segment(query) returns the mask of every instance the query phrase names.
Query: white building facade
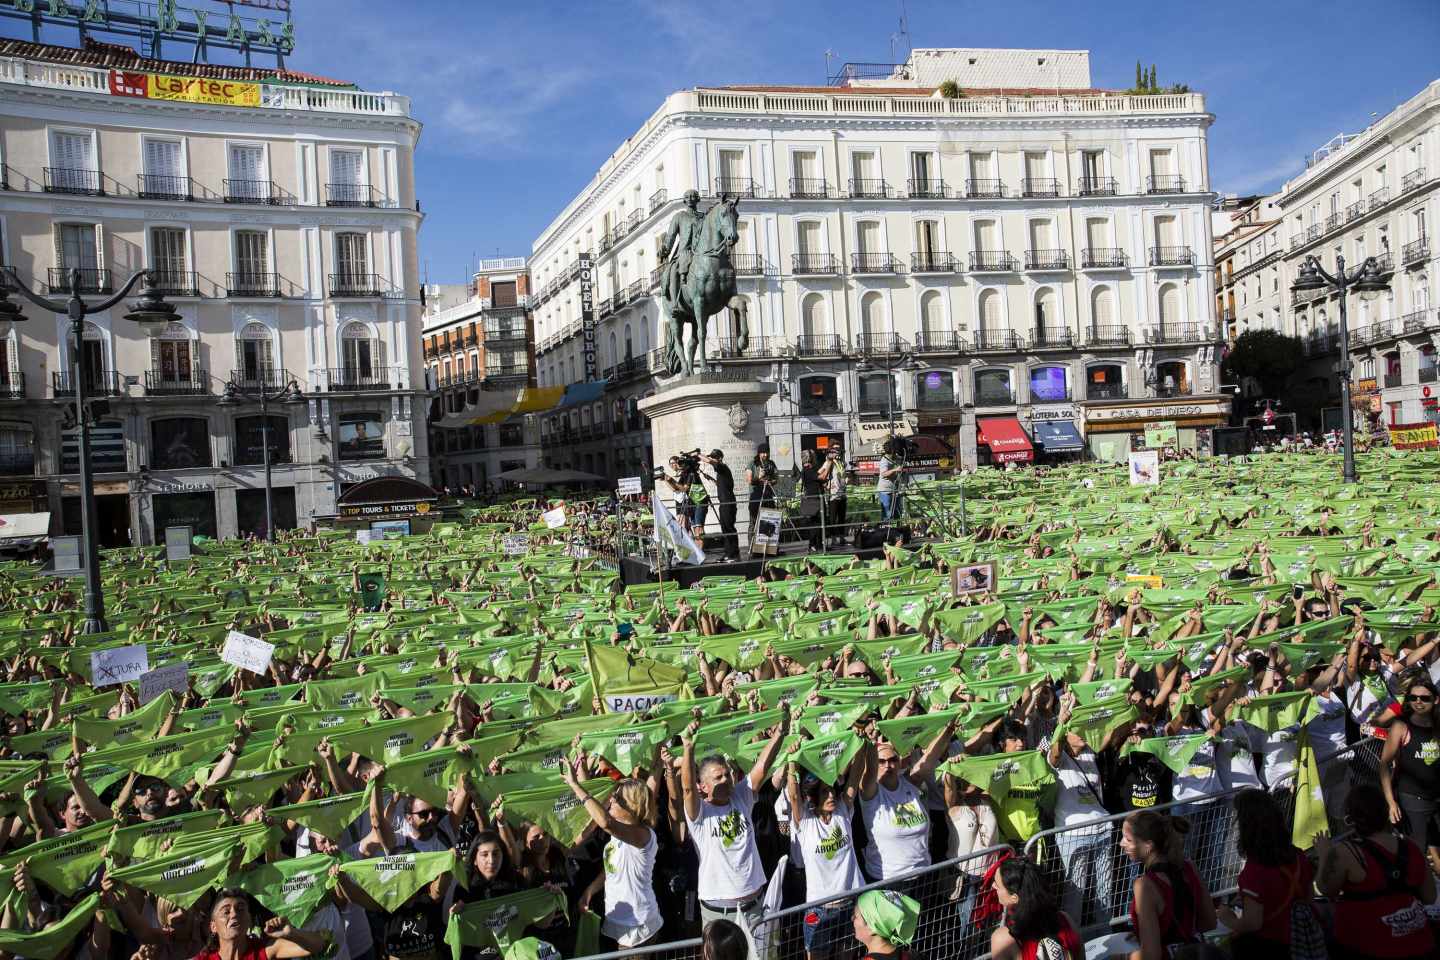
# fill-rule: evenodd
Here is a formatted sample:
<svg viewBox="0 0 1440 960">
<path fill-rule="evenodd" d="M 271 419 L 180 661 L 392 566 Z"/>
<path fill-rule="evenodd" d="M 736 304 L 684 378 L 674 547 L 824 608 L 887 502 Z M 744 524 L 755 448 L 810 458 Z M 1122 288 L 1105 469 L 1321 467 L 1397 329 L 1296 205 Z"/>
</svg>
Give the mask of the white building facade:
<svg viewBox="0 0 1440 960">
<path fill-rule="evenodd" d="M 719 88 L 676 92 L 610 159 L 533 244 L 538 382 L 556 386 L 587 378 L 579 264 L 594 257 L 595 376 L 606 380 L 604 395 L 586 408 L 541 420 L 546 463 L 613 475 L 638 474 L 672 452 L 633 407 L 653 386 L 666 336 L 655 289 L 660 240 L 687 190 L 740 196 L 741 237 L 735 259 L 749 314 L 750 347 L 740 355 L 729 311 L 712 320 L 705 354 L 721 375 L 776 383 L 766 422 L 773 456 L 786 466 L 803 450 L 839 446 L 852 455 L 868 453 L 875 421 L 901 420 L 918 434 L 935 436 L 940 460 L 977 448 L 980 463 L 990 462 L 989 435 L 1022 429 L 1033 453 L 1124 459 L 1145 422 L 1175 420 L 1190 446 L 1227 418 L 1228 400 L 1219 390 L 1206 132 L 1212 119 L 1198 93 L 1135 96 L 1092 89 L 1084 51 L 915 51 L 927 63 L 951 54 L 981 70 L 988 54 L 1000 65 L 1033 60 L 1049 91 L 1011 82 L 1003 93 L 963 85 L 961 98 L 945 99 L 912 77 L 924 72 L 915 58 L 891 79 L 825 88 Z M 1068 52 L 1052 76 L 1044 60 Z"/>
</svg>

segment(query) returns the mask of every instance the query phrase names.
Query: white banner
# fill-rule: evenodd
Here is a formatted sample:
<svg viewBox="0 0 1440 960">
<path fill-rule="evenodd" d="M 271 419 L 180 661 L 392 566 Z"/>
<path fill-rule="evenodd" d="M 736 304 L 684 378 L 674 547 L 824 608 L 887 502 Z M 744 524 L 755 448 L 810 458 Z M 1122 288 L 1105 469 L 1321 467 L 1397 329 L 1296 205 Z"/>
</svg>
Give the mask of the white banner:
<svg viewBox="0 0 1440 960">
<path fill-rule="evenodd" d="M 655 537 L 662 549 L 673 553 L 680 563 L 703 564 L 705 560 L 704 553 L 690 534 L 665 505 L 662 498 L 657 495 L 652 497 L 654 516 Z"/>
<path fill-rule="evenodd" d="M 521 534 L 507 534 L 502 536 L 502 552 L 508 556 L 524 555 L 529 552 L 530 542 L 529 537 Z"/>
<path fill-rule="evenodd" d="M 274 644 L 232 630 L 228 633 L 221 655 L 221 660 L 256 674 L 266 674 L 273 656 Z"/>
<path fill-rule="evenodd" d="M 1159 450 L 1147 450 L 1129 453 L 1130 485 L 1158 485 L 1160 481 Z"/>
<path fill-rule="evenodd" d="M 92 686 L 96 688 L 130 682 L 138 678 L 149 670 L 147 651 L 145 645 L 130 645 L 121 647 L 109 648 L 92 652 L 91 659 Z"/>
<path fill-rule="evenodd" d="M 557 529 L 566 525 L 566 517 L 564 507 L 560 507 L 553 510 L 542 513 L 542 519 L 546 527 L 550 529 Z"/>
<path fill-rule="evenodd" d="M 634 476 L 636 477 L 625 477 L 619 478 L 617 485 L 617 496 L 639 496 L 642 492 L 642 477 Z"/>
<path fill-rule="evenodd" d="M 188 662 L 176 662 L 159 667 L 145 673 L 139 679 L 139 700 L 142 705 L 151 701 L 167 690 L 175 691 L 177 695 L 184 695 L 188 689 Z"/>
</svg>

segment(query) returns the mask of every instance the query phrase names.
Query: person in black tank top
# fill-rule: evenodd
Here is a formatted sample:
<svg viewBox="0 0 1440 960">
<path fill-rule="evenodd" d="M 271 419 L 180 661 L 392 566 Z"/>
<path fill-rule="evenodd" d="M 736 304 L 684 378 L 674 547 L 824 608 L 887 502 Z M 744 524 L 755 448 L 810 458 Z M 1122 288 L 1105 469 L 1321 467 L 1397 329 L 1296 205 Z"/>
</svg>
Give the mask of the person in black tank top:
<svg viewBox="0 0 1440 960">
<path fill-rule="evenodd" d="M 1412 840 L 1427 852 L 1433 869 L 1440 870 L 1440 798 L 1440 741 L 1435 724 L 1437 685 L 1427 677 L 1421 677 L 1408 684 L 1403 697 L 1401 719 L 1394 722 L 1389 728 L 1380 763 L 1380 783 L 1386 799 L 1392 824 L 1407 826 Z"/>
</svg>

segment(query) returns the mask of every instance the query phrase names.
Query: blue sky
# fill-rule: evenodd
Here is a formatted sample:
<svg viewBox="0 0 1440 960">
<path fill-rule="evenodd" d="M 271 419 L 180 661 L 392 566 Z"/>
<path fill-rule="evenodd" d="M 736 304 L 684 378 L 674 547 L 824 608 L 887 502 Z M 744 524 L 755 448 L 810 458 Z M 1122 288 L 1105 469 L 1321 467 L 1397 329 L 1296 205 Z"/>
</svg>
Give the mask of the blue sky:
<svg viewBox="0 0 1440 960">
<path fill-rule="evenodd" d="M 823 83 L 828 49 L 843 60 L 888 61 L 900 0 L 530 0 L 520 3 L 470 0 L 294 0 L 297 41 L 292 67 L 412 95 L 414 114 L 426 124 L 417 158 L 419 196 L 428 217 L 421 235 L 421 258 L 432 282 L 463 281 L 472 257 L 528 253 L 533 238 L 592 176 L 599 164 L 675 90 L 705 83 Z M 1382 0 L 1369 6 L 1323 0 L 1216 0 L 1200 6 L 1156 2 L 1013 0 L 1008 3 L 906 0 L 912 46 L 1038 47 L 1091 50 L 1092 83 L 1121 89 L 1133 83 L 1135 59 L 1156 63 L 1161 83 L 1183 82 L 1203 94 L 1216 118 L 1210 138 L 1212 184 L 1220 192 L 1256 192 L 1273 188 L 1302 167 L 1303 157 L 1338 132 L 1356 132 L 1440 75 L 1440 1 Z"/>
</svg>

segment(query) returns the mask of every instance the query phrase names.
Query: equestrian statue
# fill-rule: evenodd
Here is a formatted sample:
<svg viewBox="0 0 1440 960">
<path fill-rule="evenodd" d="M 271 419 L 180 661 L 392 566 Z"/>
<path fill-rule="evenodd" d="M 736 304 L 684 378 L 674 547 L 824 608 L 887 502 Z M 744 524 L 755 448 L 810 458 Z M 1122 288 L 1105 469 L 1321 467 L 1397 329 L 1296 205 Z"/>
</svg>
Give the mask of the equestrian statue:
<svg viewBox="0 0 1440 960">
<path fill-rule="evenodd" d="M 737 348 L 742 354 L 748 345 L 747 301 L 737 294 L 735 269 L 730 255 L 738 240 L 738 198 L 725 195 L 702 215 L 699 210 L 700 193 L 692 189 L 684 194 L 684 206 L 671 221 L 660 250 L 661 294 L 666 325 L 665 363 L 668 373 L 689 375 L 705 366 L 705 342 L 708 319 L 729 306 L 737 319 Z M 684 335 L 687 323 L 691 333 L 688 345 Z"/>
</svg>

